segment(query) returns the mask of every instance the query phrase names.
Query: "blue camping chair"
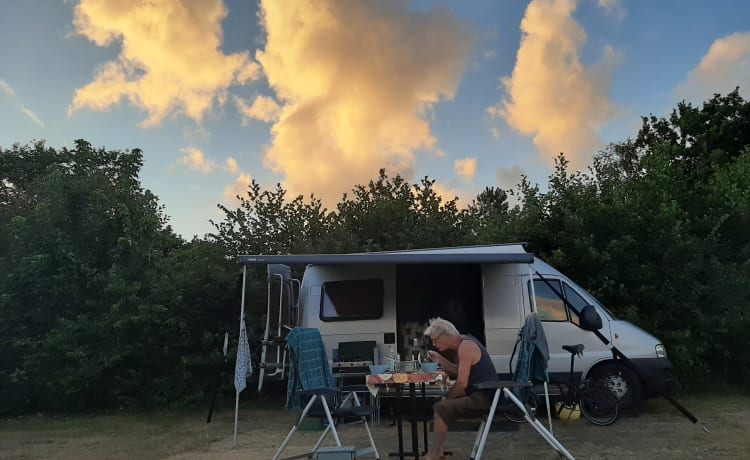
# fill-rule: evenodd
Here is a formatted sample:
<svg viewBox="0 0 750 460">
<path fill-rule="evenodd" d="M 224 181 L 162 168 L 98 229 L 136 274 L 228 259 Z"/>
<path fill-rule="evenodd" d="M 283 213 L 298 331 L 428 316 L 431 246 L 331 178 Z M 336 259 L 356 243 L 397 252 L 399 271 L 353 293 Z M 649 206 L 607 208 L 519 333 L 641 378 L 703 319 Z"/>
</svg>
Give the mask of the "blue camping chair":
<svg viewBox="0 0 750 460">
<path fill-rule="evenodd" d="M 278 460 L 305 418 L 309 417 L 328 421 L 326 427 L 310 452 L 285 458 L 312 457 L 320 448 L 327 434 L 331 432 L 337 447 L 342 446 L 337 429 L 347 425 L 364 423 L 371 447 L 357 451 L 357 459 L 373 453 L 376 460 L 380 458 L 367 422 L 366 417 L 371 416 L 375 410 L 374 406 L 362 404 L 356 393 L 368 391 L 366 386 L 362 385 L 342 387 L 336 387 L 320 332 L 313 328 L 294 328 L 286 337 L 291 366 L 287 389 L 287 408 L 297 407 L 302 408 L 300 415 L 274 456 L 272 460 Z"/>
<path fill-rule="evenodd" d="M 477 460 L 481 458 L 494 416 L 501 402 L 506 405 L 505 410 L 515 411 L 536 430 L 539 434 L 559 455 L 570 459 L 574 458 L 554 436 L 536 417 L 536 412 L 521 400 L 523 393 L 529 391 L 534 384 L 548 381 L 547 368 L 547 362 L 549 358 L 547 342 L 541 322 L 535 312 L 528 316 L 520 334 L 518 353 L 513 380 L 488 382 L 477 385 L 478 390 L 494 390 L 494 395 L 489 413 L 482 419 L 470 456 L 471 460 Z"/>
</svg>

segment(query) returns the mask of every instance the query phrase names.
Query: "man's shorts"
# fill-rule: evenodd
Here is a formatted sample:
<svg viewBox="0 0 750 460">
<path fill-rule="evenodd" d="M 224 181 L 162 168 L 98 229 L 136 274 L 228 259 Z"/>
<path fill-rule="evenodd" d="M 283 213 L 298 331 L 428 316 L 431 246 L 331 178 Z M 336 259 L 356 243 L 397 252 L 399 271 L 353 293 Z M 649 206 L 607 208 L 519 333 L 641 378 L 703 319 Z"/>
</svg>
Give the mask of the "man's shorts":
<svg viewBox="0 0 750 460">
<path fill-rule="evenodd" d="M 469 416 L 476 416 L 484 413 L 488 411 L 492 401 L 491 396 L 482 391 L 474 391 L 471 395 L 462 397 L 442 400 L 434 404 L 433 408 L 448 425 L 457 420 Z"/>
</svg>

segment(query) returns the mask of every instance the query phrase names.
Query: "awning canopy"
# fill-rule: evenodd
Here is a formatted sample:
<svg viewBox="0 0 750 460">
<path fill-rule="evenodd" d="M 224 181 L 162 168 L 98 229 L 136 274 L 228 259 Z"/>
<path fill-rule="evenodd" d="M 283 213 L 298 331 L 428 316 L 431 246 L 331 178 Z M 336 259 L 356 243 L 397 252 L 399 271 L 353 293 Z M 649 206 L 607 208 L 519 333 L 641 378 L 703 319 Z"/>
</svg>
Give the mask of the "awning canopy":
<svg viewBox="0 0 750 460">
<path fill-rule="evenodd" d="M 351 264 L 450 264 L 493 263 L 514 264 L 519 263 L 528 264 L 534 262 L 534 254 L 524 252 L 450 252 L 426 251 L 416 250 L 418 251 L 382 252 L 347 254 L 314 254 L 292 255 L 243 255 L 238 258 L 243 265 L 294 264 L 342 265 Z"/>
</svg>

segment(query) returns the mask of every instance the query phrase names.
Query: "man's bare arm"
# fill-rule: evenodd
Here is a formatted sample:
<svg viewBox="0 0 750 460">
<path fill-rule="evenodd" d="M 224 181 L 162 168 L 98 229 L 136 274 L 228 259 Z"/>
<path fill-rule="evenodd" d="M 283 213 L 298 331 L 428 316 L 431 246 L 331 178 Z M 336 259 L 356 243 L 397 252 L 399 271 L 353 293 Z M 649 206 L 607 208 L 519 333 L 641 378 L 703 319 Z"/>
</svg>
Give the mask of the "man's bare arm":
<svg viewBox="0 0 750 460">
<path fill-rule="evenodd" d="M 455 382 L 446 396 L 448 398 L 455 398 L 465 395 L 472 366 L 481 359 L 481 352 L 477 345 L 470 341 L 463 341 L 459 347 L 458 352 L 458 374 Z"/>
<path fill-rule="evenodd" d="M 435 351 L 429 351 L 428 355 L 431 361 L 435 362 L 441 365 L 441 366 L 450 377 L 455 379 L 458 374 L 458 365 L 452 362 L 437 352 Z"/>
</svg>

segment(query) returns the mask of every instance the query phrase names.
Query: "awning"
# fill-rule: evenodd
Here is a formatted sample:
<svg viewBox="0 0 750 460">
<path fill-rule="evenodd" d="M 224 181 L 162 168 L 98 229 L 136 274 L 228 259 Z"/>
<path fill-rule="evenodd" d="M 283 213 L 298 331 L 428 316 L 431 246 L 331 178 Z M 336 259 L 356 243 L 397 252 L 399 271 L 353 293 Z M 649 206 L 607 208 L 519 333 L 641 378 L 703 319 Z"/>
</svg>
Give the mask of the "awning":
<svg viewBox="0 0 750 460">
<path fill-rule="evenodd" d="M 392 252 L 381 252 L 346 254 L 309 254 L 287 255 L 243 255 L 238 258 L 243 265 L 292 264 L 342 265 L 351 264 L 462 264 L 479 263 L 528 264 L 534 262 L 534 254 L 526 253 L 519 244 L 518 247 L 519 251 L 505 251 L 501 252 L 489 251 L 481 251 L 477 248 L 462 248 L 470 250 L 453 250 L 449 248 L 433 250 L 423 250 Z"/>
</svg>

